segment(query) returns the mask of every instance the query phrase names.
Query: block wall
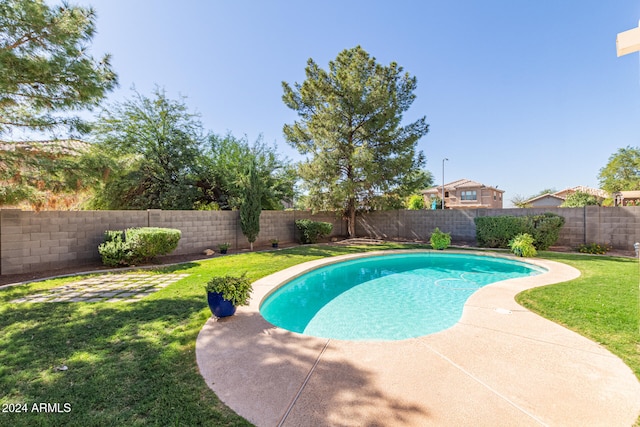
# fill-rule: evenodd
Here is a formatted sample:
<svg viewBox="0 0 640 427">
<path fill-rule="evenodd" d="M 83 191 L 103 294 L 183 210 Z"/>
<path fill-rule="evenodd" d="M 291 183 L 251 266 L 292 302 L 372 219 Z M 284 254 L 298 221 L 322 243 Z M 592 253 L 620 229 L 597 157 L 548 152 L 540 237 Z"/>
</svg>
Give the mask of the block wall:
<svg viewBox="0 0 640 427">
<path fill-rule="evenodd" d="M 97 246 L 102 241 L 105 230 L 144 226 L 148 225 L 148 216 L 146 211 L 90 211 L 68 212 L 64 211 L 30 212 L 0 209 L 0 274 L 26 273 L 32 271 L 41 271 L 85 263 L 98 259 Z"/>
<path fill-rule="evenodd" d="M 427 240 L 433 230 L 437 227 L 442 231 L 450 233 L 454 242 L 475 242 L 475 218 L 479 216 L 520 216 L 541 214 L 549 211 L 565 217 L 565 224 L 561 230 L 557 244 L 561 246 L 575 247 L 584 243 L 606 243 L 617 249 L 626 250 L 633 250 L 633 244 L 640 241 L 640 207 L 609 207 L 589 206 L 585 208 L 552 208 L 451 210 L 391 211 L 374 212 L 361 215 L 357 219 L 356 233 L 360 236 L 368 236 L 373 238 L 411 240 Z"/>
<path fill-rule="evenodd" d="M 0 209 L 0 274 L 6 275 L 48 270 L 90 263 L 100 259 L 97 247 L 102 242 L 105 230 L 120 230 L 133 227 L 163 227 L 180 229 L 182 234 L 178 247 L 173 254 L 196 254 L 208 248 L 217 250 L 220 243 L 228 242 L 234 250 L 249 248 L 250 244 L 242 233 L 238 211 L 167 211 L 159 210 L 137 211 L 55 211 L 37 212 L 8 209 Z M 263 211 L 260 218 L 261 231 L 254 245 L 268 245 L 271 239 L 277 239 L 284 244 L 297 240 L 294 223 L 296 219 L 307 218 L 318 221 L 331 222 L 334 226 L 332 236 L 342 235 L 347 231 L 344 222 L 332 213 L 313 214 L 299 211 Z"/>
<path fill-rule="evenodd" d="M 219 243 L 228 242 L 236 249 L 246 249 L 250 245 L 241 232 L 238 211 L 66 211 L 34 212 L 0 208 L 0 274 L 14 274 L 46 270 L 82 264 L 99 260 L 97 247 L 102 240 L 104 231 L 147 226 L 181 229 L 182 235 L 176 254 L 198 253 L 208 248 L 216 250 Z M 633 243 L 640 241 L 640 207 L 608 207 L 589 206 L 585 208 L 480 209 L 476 210 L 456 210 L 386 211 L 367 213 L 357 217 L 356 232 L 358 236 L 386 239 L 427 240 L 435 227 L 451 234 L 454 242 L 475 242 L 475 227 L 474 218 L 478 216 L 525 215 L 553 212 L 565 217 L 566 222 L 560 233 L 558 245 L 575 247 L 582 243 L 607 243 L 618 249 L 633 251 Z M 255 245 L 265 245 L 275 238 L 284 243 L 297 241 L 298 237 L 294 224 L 295 220 L 304 218 L 333 223 L 332 236 L 345 236 L 347 231 L 346 223 L 340 216 L 333 213 L 313 213 L 305 211 L 263 211 L 261 215 L 261 230 Z"/>
</svg>

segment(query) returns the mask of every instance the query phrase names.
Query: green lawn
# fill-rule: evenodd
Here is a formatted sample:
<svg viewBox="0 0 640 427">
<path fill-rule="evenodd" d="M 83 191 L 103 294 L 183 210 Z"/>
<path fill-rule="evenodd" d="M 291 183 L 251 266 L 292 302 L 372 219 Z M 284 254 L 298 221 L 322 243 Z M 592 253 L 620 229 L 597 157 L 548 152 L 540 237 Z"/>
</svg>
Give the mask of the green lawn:
<svg viewBox="0 0 640 427">
<path fill-rule="evenodd" d="M 618 356 L 640 377 L 640 318 L 639 292 L 640 274 L 638 260 L 629 258 L 600 256 L 592 256 L 544 252 L 542 257 L 571 265 L 581 271 L 581 277 L 568 282 L 531 289 L 518 294 L 516 299 L 520 304 L 541 315 L 583 335 L 601 344 Z"/>
<path fill-rule="evenodd" d="M 249 424 L 223 405 L 208 388 L 199 374 L 195 360 L 195 343 L 198 332 L 210 316 L 203 287 L 208 278 L 216 274 L 247 272 L 249 277 L 256 279 L 293 265 L 318 258 L 368 250 L 416 247 L 412 245 L 387 244 L 366 247 L 306 246 L 277 251 L 219 257 L 206 261 L 155 270 L 158 274 L 166 271 L 189 273 L 188 277 L 136 303 L 8 303 L 12 299 L 56 286 L 78 278 L 57 279 L 0 290 L 0 404 L 27 404 L 28 413 L 0 413 L 0 425 L 24 426 L 75 425 L 91 426 L 128 425 L 201 425 L 240 426 Z M 543 257 L 571 264 L 583 272 L 583 277 L 568 283 L 541 288 L 521 294 L 518 299 L 531 308 L 601 343 L 618 355 L 640 376 L 640 359 L 638 345 L 638 261 L 619 258 L 545 253 Z M 59 403 L 60 413 L 32 413 L 34 403 Z M 68 365 L 68 371 L 55 371 L 55 366 Z"/>
<path fill-rule="evenodd" d="M 565 263 L 581 270 L 581 277 L 568 282 L 531 289 L 518 294 L 516 299 L 520 304 L 541 315 L 583 335 L 601 344 L 624 361 L 640 380 L 640 297 L 639 293 L 640 273 L 637 259 L 600 256 L 588 256 L 545 252 L 542 257 Z M 640 427 L 640 415 L 635 424 Z"/>
</svg>

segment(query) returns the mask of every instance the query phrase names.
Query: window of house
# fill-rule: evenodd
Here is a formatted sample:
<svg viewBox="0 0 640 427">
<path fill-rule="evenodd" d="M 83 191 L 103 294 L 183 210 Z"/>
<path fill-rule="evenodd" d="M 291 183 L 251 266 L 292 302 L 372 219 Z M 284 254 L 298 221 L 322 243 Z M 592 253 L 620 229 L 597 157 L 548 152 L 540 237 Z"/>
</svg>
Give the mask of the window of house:
<svg viewBox="0 0 640 427">
<path fill-rule="evenodd" d="M 462 191 L 461 194 L 461 200 L 477 200 L 477 195 L 476 190 L 470 190 L 468 191 Z"/>
<path fill-rule="evenodd" d="M 445 193 L 445 198 L 449 197 L 449 193 L 447 190 Z"/>
<path fill-rule="evenodd" d="M 495 202 L 497 199 L 497 194 L 494 190 L 493 194 L 493 198 Z"/>
</svg>

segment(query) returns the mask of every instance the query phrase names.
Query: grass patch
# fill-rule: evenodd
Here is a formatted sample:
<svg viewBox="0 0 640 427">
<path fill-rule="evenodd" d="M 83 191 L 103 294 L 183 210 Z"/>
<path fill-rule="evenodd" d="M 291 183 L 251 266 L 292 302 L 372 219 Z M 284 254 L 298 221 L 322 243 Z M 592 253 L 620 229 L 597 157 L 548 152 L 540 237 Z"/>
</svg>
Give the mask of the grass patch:
<svg viewBox="0 0 640 427">
<path fill-rule="evenodd" d="M 581 271 L 581 277 L 571 281 L 527 290 L 515 296 L 517 302 L 544 317 L 570 329 L 601 344 L 624 361 L 640 380 L 640 343 L 639 268 L 637 259 L 614 257 L 575 255 L 544 252 L 544 258 L 565 263 L 574 267 Z M 635 426 L 640 426 L 640 415 L 636 421 Z"/>
<path fill-rule="evenodd" d="M 574 267 L 581 271 L 581 277 L 571 281 L 527 290 L 516 296 L 517 302 L 548 319 L 565 326 L 601 344 L 618 356 L 631 368 L 640 380 L 639 290 L 639 270 L 638 261 L 630 258 L 561 254 L 545 252 L 543 258 L 565 263 Z"/>
<path fill-rule="evenodd" d="M 412 245 L 388 244 L 384 245 L 344 247 L 320 245 L 298 247 L 277 251 L 249 253 L 155 269 L 154 273 L 189 273 L 188 277 L 134 303 L 8 303 L 13 299 L 46 290 L 76 280 L 80 277 L 54 279 L 0 290 L 0 400 L 0 404 L 27 404 L 29 413 L 0 413 L 0 425 L 23 426 L 48 426 L 71 425 L 96 426 L 196 425 L 245 426 L 250 424 L 221 403 L 199 374 L 195 358 L 195 345 L 197 334 L 211 315 L 207 306 L 204 285 L 212 275 L 246 273 L 252 281 L 296 264 L 324 257 L 369 250 L 417 247 Z M 32 404 L 41 402 L 58 403 L 63 412 L 67 402 L 72 412 L 52 413 L 31 412 Z M 65 372 L 54 369 L 62 365 L 69 367 Z"/>
<path fill-rule="evenodd" d="M 79 278 L 54 279 L 0 290 L 0 404 L 27 404 L 30 410 L 35 402 L 71 404 L 70 413 L 0 413 L 0 425 L 25 426 L 49 426 L 68 425 L 101 426 L 194 425 L 245 426 L 250 424 L 221 403 L 199 374 L 195 358 L 195 341 L 200 329 L 210 316 L 203 286 L 212 275 L 246 273 L 254 280 L 296 264 L 324 257 L 371 250 L 428 247 L 430 246 L 391 244 L 347 247 L 319 245 L 297 247 L 278 251 L 249 253 L 155 269 L 154 273 L 189 273 L 188 277 L 135 303 L 8 303 L 14 299 L 54 287 Z M 604 345 L 620 357 L 640 376 L 640 358 L 638 346 L 638 261 L 620 258 L 587 256 L 544 252 L 543 257 L 572 265 L 582 271 L 582 277 L 570 282 L 531 290 L 519 295 L 518 300 L 531 309 Z M 68 365 L 68 371 L 55 371 L 59 365 Z"/>
</svg>

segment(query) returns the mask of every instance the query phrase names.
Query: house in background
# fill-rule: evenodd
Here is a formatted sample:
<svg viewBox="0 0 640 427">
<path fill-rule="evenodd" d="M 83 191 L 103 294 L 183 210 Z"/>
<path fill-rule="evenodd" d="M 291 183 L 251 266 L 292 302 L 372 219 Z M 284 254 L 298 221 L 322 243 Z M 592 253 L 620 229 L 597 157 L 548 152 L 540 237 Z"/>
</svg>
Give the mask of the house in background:
<svg viewBox="0 0 640 427">
<path fill-rule="evenodd" d="M 567 196 L 577 192 L 583 192 L 595 196 L 599 202 L 610 196 L 606 191 L 584 186 L 576 186 L 552 193 L 546 193 L 529 199 L 522 203 L 529 207 L 559 207 L 566 200 Z"/>
<path fill-rule="evenodd" d="M 620 191 L 613 194 L 614 202 L 614 206 L 640 206 L 640 191 Z"/>
<path fill-rule="evenodd" d="M 503 209 L 503 197 L 504 191 L 497 188 L 489 186 L 467 179 L 461 179 L 444 185 L 444 190 L 445 208 L 450 209 L 476 209 L 480 208 L 495 209 Z M 442 186 L 437 186 L 422 191 L 423 197 L 425 202 L 425 206 L 430 207 L 435 205 L 434 201 L 442 198 Z"/>
</svg>

